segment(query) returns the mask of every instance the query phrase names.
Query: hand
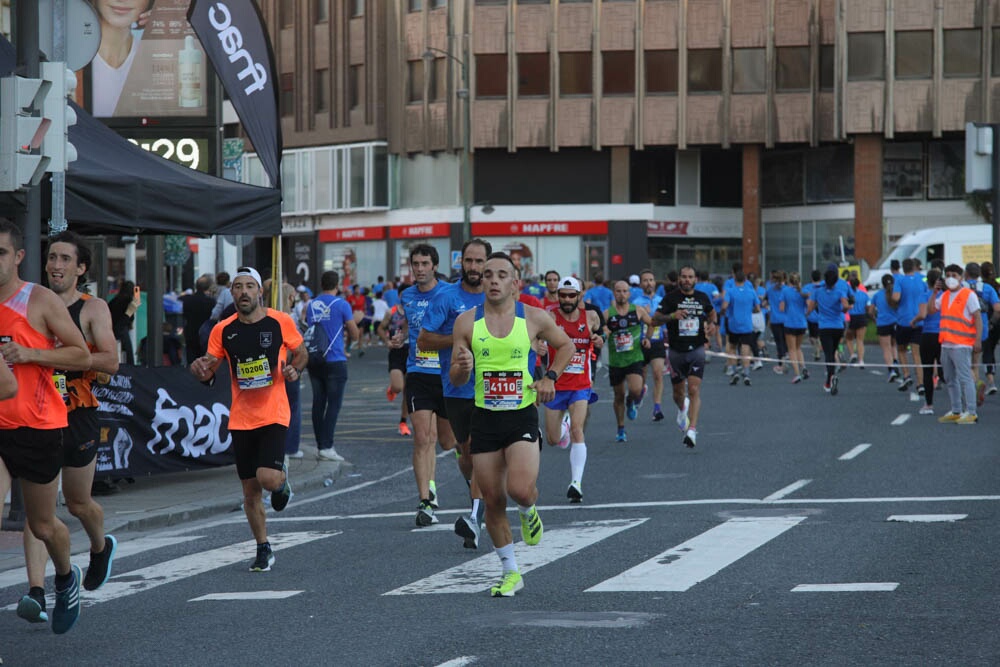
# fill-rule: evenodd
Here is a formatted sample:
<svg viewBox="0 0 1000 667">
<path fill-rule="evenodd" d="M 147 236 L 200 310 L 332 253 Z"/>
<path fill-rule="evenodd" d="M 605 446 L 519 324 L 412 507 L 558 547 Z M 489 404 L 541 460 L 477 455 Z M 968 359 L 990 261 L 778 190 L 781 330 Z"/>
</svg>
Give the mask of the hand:
<svg viewBox="0 0 1000 667">
<path fill-rule="evenodd" d="M 458 366 L 463 372 L 471 373 L 474 368 L 474 358 L 471 350 L 465 347 L 459 347 L 457 353 L 458 354 L 453 354 L 451 363 Z"/>
<path fill-rule="evenodd" d="M 145 28 L 152 13 L 152 10 L 149 10 L 140 14 L 136 23 L 139 29 L 143 29 Z"/>
<path fill-rule="evenodd" d="M 282 370 L 283 375 L 286 381 L 292 382 L 297 381 L 300 377 L 300 373 L 294 365 L 290 364 L 285 364 Z"/>
<path fill-rule="evenodd" d="M 686 319 L 688 316 L 687 310 L 679 309 L 675 312 L 675 319 L 677 320 Z"/>
<path fill-rule="evenodd" d="M 405 339 L 402 331 L 398 332 L 392 336 L 389 343 L 389 347 L 393 349 L 399 349 L 404 345 Z"/>
<path fill-rule="evenodd" d="M 645 349 L 650 349 L 651 345 L 651 340 L 647 338 L 643 337 L 641 341 L 641 346 Z"/>
<path fill-rule="evenodd" d="M 13 341 L 0 345 L 0 357 L 5 358 L 8 363 L 13 364 L 17 364 L 30 363 L 37 360 L 39 356 L 37 350 L 25 347 Z"/>
<path fill-rule="evenodd" d="M 591 335 L 591 341 L 595 349 L 600 349 L 603 347 L 604 341 L 603 337 L 600 334 L 592 332 Z"/>
<path fill-rule="evenodd" d="M 203 382 L 208 380 L 212 376 L 211 364 L 208 358 L 204 356 L 194 360 L 189 367 L 190 371 L 198 380 Z"/>
<path fill-rule="evenodd" d="M 536 403 L 546 403 L 553 400 L 555 396 L 554 381 L 547 377 L 543 377 L 529 385 L 529 388 L 536 391 L 537 398 Z"/>
</svg>

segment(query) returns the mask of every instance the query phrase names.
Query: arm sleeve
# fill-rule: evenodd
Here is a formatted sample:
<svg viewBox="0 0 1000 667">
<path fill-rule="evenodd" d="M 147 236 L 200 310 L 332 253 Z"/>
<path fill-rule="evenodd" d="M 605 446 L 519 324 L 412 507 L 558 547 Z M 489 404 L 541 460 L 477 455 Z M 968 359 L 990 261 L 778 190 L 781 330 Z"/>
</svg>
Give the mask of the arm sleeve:
<svg viewBox="0 0 1000 667">
<path fill-rule="evenodd" d="M 288 350 L 296 350 L 303 342 L 303 338 L 294 321 L 288 314 L 280 311 L 272 311 L 272 315 L 279 321 L 284 345 Z"/>
</svg>

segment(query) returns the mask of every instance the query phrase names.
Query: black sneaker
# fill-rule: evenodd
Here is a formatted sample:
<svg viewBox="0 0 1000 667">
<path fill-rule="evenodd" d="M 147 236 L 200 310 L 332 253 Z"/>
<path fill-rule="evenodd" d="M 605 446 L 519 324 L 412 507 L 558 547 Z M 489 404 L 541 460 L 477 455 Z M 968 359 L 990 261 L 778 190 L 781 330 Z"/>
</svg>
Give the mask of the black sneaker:
<svg viewBox="0 0 1000 667">
<path fill-rule="evenodd" d="M 90 553 L 90 562 L 83 583 L 84 588 L 89 591 L 93 591 L 99 589 L 111 576 L 113 562 L 117 546 L 117 541 L 114 536 L 106 534 L 104 548 L 100 554 Z"/>
<path fill-rule="evenodd" d="M 739 381 L 739 375 L 734 373 L 731 378 L 729 383 L 731 386 L 735 386 Z"/>
<path fill-rule="evenodd" d="M 80 590 L 82 573 L 78 565 L 71 565 L 71 583 L 62 590 L 56 589 L 56 601 L 52 618 L 52 629 L 55 634 L 64 634 L 72 628 L 80 614 Z"/>
<path fill-rule="evenodd" d="M 926 390 L 924 385 L 922 384 L 917 386 L 917 391 L 918 395 L 923 396 L 926 394 Z"/>
<path fill-rule="evenodd" d="M 270 571 L 271 567 L 275 563 L 275 558 L 273 552 L 269 543 L 257 544 L 257 553 L 256 558 L 248 570 L 254 572 L 265 572 Z"/>
<path fill-rule="evenodd" d="M 910 377 L 906 377 L 903 381 L 898 388 L 898 391 L 903 392 L 907 391 L 907 390 L 913 383 L 913 379 Z"/>
<path fill-rule="evenodd" d="M 287 463 L 282 467 L 285 474 L 285 480 L 281 488 L 271 493 L 271 505 L 276 512 L 280 512 L 286 507 L 292 495 L 292 491 L 288 479 Z"/>
<path fill-rule="evenodd" d="M 48 623 L 49 617 L 46 611 L 46 601 L 43 589 L 33 587 L 28 594 L 22 597 L 17 606 L 16 612 L 17 616 L 31 623 Z"/>
<path fill-rule="evenodd" d="M 803 368 L 801 374 L 802 379 L 805 380 L 809 378 L 810 377 L 810 373 L 808 369 L 807 368 Z"/>
<path fill-rule="evenodd" d="M 838 394 L 839 376 L 835 375 L 831 378 L 830 385 L 830 393 L 834 396 Z"/>
<path fill-rule="evenodd" d="M 749 387 L 750 385 L 751 387 L 751 380 L 749 375 L 745 375 L 743 379 L 744 385 Z"/>
<path fill-rule="evenodd" d="M 581 484 L 577 481 L 572 481 L 567 490 L 567 497 L 572 504 L 582 503 L 583 497 Z"/>
<path fill-rule="evenodd" d="M 418 511 L 415 518 L 416 527 L 426 527 L 438 523 L 438 519 L 435 515 L 433 507 L 428 500 L 423 500 L 418 507 Z"/>
<path fill-rule="evenodd" d="M 652 420 L 654 422 L 658 422 L 664 420 L 664 415 L 661 411 L 657 411 L 653 413 Z"/>
<path fill-rule="evenodd" d="M 458 535 L 463 538 L 463 547 L 469 549 L 477 549 L 480 535 L 480 527 L 476 524 L 475 520 L 466 515 L 462 515 L 455 521 L 454 532 Z"/>
</svg>

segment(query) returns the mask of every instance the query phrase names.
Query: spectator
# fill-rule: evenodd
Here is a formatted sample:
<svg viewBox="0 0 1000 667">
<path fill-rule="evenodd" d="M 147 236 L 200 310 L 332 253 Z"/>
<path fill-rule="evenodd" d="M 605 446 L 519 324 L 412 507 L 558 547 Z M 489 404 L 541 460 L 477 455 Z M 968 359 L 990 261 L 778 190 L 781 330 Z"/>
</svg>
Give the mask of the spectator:
<svg viewBox="0 0 1000 667">
<path fill-rule="evenodd" d="M 130 333 L 134 320 L 134 316 L 141 303 L 139 291 L 134 282 L 125 280 L 115 297 L 109 303 L 109 308 L 111 313 L 114 336 L 120 344 L 123 364 L 135 365 L 135 353 Z"/>
<path fill-rule="evenodd" d="M 190 364 L 193 360 L 205 355 L 205 349 L 200 340 L 199 332 L 203 324 L 210 319 L 216 300 L 212 295 L 213 279 L 210 274 L 204 274 L 197 279 L 194 293 L 181 297 L 184 319 L 184 334 L 186 363 Z"/>
<path fill-rule="evenodd" d="M 223 319 L 222 313 L 228 306 L 233 305 L 233 300 L 230 288 L 230 275 L 224 271 L 216 274 L 216 304 L 212 311 L 210 318 L 212 321 L 217 322 Z M 236 312 L 234 307 L 232 312 Z"/>
<path fill-rule="evenodd" d="M 305 285 L 299 285 L 296 289 L 297 296 L 298 298 L 293 308 L 293 318 L 300 330 L 304 332 L 307 328 L 306 323 L 307 304 L 311 297 L 311 292 Z"/>
</svg>

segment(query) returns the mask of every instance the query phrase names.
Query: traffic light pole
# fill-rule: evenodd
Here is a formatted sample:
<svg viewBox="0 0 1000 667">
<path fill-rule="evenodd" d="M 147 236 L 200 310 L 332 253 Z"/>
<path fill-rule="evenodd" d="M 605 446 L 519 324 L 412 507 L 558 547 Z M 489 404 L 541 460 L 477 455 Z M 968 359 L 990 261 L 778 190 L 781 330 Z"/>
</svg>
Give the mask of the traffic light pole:
<svg viewBox="0 0 1000 667">
<path fill-rule="evenodd" d="M 48 225 L 50 235 L 58 234 L 67 228 L 65 217 L 65 172 L 62 168 L 51 172 L 51 213 Z M 51 0 L 53 34 L 52 39 L 52 49 L 51 60 L 59 63 L 66 60 L 65 34 L 66 0 Z"/>
</svg>

